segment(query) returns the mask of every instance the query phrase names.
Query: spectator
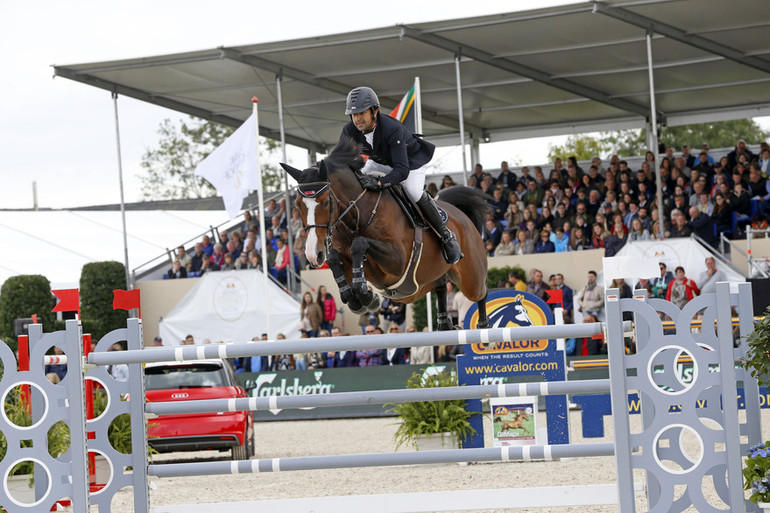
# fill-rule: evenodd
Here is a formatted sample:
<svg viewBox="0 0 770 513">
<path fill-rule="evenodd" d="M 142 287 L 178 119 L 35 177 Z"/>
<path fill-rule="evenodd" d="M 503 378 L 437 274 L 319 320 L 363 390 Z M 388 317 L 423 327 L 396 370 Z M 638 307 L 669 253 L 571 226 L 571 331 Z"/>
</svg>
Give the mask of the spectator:
<svg viewBox="0 0 770 513">
<path fill-rule="evenodd" d="M 491 219 L 488 219 L 482 232 L 482 240 L 486 242 L 487 241 L 491 241 L 494 249 L 501 240 L 503 229 L 501 224 Z"/>
<path fill-rule="evenodd" d="M 290 260 L 288 248 L 285 241 L 279 237 L 277 240 L 277 249 L 275 255 L 274 264 L 270 270 L 272 275 L 280 282 L 285 285 L 287 281 L 289 260 Z"/>
<path fill-rule="evenodd" d="M 582 288 L 578 294 L 578 311 L 586 315 L 590 314 L 599 317 L 604 307 L 604 293 L 603 288 L 597 282 L 597 273 L 593 270 L 588 272 L 587 280 L 587 284 Z"/>
<path fill-rule="evenodd" d="M 44 369 L 45 375 L 52 374 L 56 375 L 59 381 L 63 380 L 67 373 L 67 364 L 53 364 L 49 365 L 45 365 Z M 64 354 L 63 350 L 59 346 L 54 346 L 54 356 L 63 356 Z"/>
<path fill-rule="evenodd" d="M 396 365 L 405 364 L 405 350 L 402 348 L 394 348 L 391 347 L 387 348 L 383 357 L 383 365 Z M 401 330 L 396 323 L 391 323 L 389 330 L 389 334 L 401 333 Z"/>
<path fill-rule="evenodd" d="M 411 346 L 409 353 L 409 364 L 427 364 L 432 363 L 433 359 L 432 358 L 433 346 Z M 406 330 L 407 333 L 416 333 L 417 331 L 415 326 L 411 325 Z"/>
<path fill-rule="evenodd" d="M 544 301 L 547 299 L 545 291 L 551 289 L 543 280 L 543 273 L 538 269 L 532 269 L 532 280 L 528 284 L 527 288 L 527 292 L 531 293 L 538 297 Z"/>
<path fill-rule="evenodd" d="M 698 281 L 698 286 L 701 294 L 716 292 L 716 285 L 718 282 L 727 281 L 727 277 L 725 273 L 716 267 L 715 259 L 709 255 L 705 260 L 706 269 Z"/>
<path fill-rule="evenodd" d="M 244 270 L 248 269 L 249 261 L 249 254 L 245 251 L 240 253 L 239 257 L 235 263 L 235 270 Z"/>
<path fill-rule="evenodd" d="M 440 188 L 442 190 L 457 185 L 454 181 L 450 175 L 445 175 L 442 179 L 442 184 Z"/>
<path fill-rule="evenodd" d="M 569 234 L 565 233 L 563 227 L 557 227 L 554 234 L 553 232 L 550 236 L 551 241 L 554 245 L 554 252 L 565 252 L 571 250 L 570 243 L 570 238 Z"/>
<path fill-rule="evenodd" d="M 281 354 L 273 356 L 270 366 L 270 370 L 274 371 L 291 370 L 295 369 L 295 364 L 294 360 L 293 355 L 285 354 Z M 276 336 L 276 343 L 280 340 L 286 340 L 285 334 L 279 332 Z"/>
<path fill-rule="evenodd" d="M 499 243 L 495 249 L 495 256 L 502 256 L 513 255 L 515 252 L 515 244 L 512 239 L 510 231 L 503 231 L 500 243 Z"/>
<path fill-rule="evenodd" d="M 208 272 L 215 271 L 219 271 L 219 267 L 212 263 L 210 259 L 206 258 L 202 261 L 201 268 L 198 275 L 202 276 Z"/>
<path fill-rule="evenodd" d="M 252 269 L 261 270 L 262 265 L 261 264 L 261 256 L 255 250 L 249 251 L 249 256 L 248 269 Z"/>
<path fill-rule="evenodd" d="M 171 267 L 167 273 L 167 279 L 174 279 L 185 278 L 187 277 L 187 273 L 186 269 L 182 265 L 179 259 L 175 259 Z"/>
<path fill-rule="evenodd" d="M 682 212 L 676 209 L 672 213 L 672 217 L 673 225 L 670 231 L 670 238 L 685 237 L 689 237 L 692 233 L 691 227 L 687 224 L 687 220 L 685 216 Z"/>
<path fill-rule="evenodd" d="M 527 184 L 527 190 L 522 199 L 525 205 L 532 205 L 539 206 L 542 202 L 545 195 L 544 189 L 540 188 L 535 180 L 530 180 Z"/>
<path fill-rule="evenodd" d="M 515 193 L 511 193 L 509 196 L 509 205 L 504 217 L 507 222 L 507 227 L 512 230 L 518 228 L 523 220 L 523 214 L 519 200 Z"/>
<path fill-rule="evenodd" d="M 605 230 L 602 224 L 596 222 L 593 226 L 593 230 L 591 240 L 591 246 L 597 249 L 605 247 Z"/>
<path fill-rule="evenodd" d="M 652 296 L 658 298 L 665 298 L 667 292 L 668 286 L 674 279 L 673 273 L 667 270 L 667 265 L 663 262 L 659 262 L 660 276 L 651 280 L 651 284 Z"/>
<path fill-rule="evenodd" d="M 606 341 L 603 339 L 595 339 L 592 337 L 585 337 L 576 339 L 577 345 L 575 353 L 577 355 L 584 356 L 600 354 L 607 354 Z M 593 314 L 586 314 L 583 319 L 583 323 L 594 323 L 598 322 L 598 318 Z"/>
<path fill-rule="evenodd" d="M 741 139 L 737 143 L 735 149 L 728 153 L 727 156 L 730 165 L 734 167 L 738 163 L 740 155 L 745 155 L 749 162 L 750 161 L 757 157 L 754 153 L 749 150 L 747 146 L 745 141 Z"/>
<path fill-rule="evenodd" d="M 732 233 L 733 229 L 732 224 L 732 210 L 730 205 L 727 201 L 722 193 L 717 193 L 715 197 L 715 203 L 714 210 L 711 216 L 711 220 L 715 226 L 717 234 L 727 234 L 728 238 L 732 238 Z"/>
<path fill-rule="evenodd" d="M 687 223 L 694 234 L 713 246 L 716 246 L 716 238 L 710 216 L 704 212 L 699 211 L 697 207 L 691 207 L 689 212 L 691 220 Z"/>
<path fill-rule="evenodd" d="M 545 229 L 540 232 L 540 239 L 534 246 L 533 253 L 554 253 L 555 249 L 554 243 L 550 241 L 550 232 Z"/>
<path fill-rule="evenodd" d="M 211 258 L 211 263 L 216 265 L 219 270 L 224 264 L 224 247 L 220 242 L 214 245 L 213 255 L 212 253 Z M 224 233 L 226 236 L 226 232 L 221 232 Z"/>
<path fill-rule="evenodd" d="M 571 288 L 565 285 L 563 274 L 557 273 L 555 276 L 555 290 L 562 290 L 562 306 L 564 311 L 563 315 L 565 323 L 573 323 L 573 292 Z"/>
<path fill-rule="evenodd" d="M 191 258 L 189 271 L 194 272 L 200 272 L 203 260 L 210 257 L 204 253 L 202 243 L 196 243 L 194 247 L 194 253 Z"/>
<path fill-rule="evenodd" d="M 107 370 L 108 374 L 113 377 L 117 381 L 126 382 L 129 378 L 129 370 L 127 364 L 118 364 L 114 365 L 108 365 Z M 122 351 L 123 349 L 120 343 L 115 343 L 109 347 L 108 351 L 112 352 L 115 351 Z"/>
<path fill-rule="evenodd" d="M 675 270 L 676 277 L 669 285 L 666 294 L 666 299 L 681 309 L 692 299 L 696 296 L 700 294 L 700 290 L 693 280 L 686 278 L 683 266 L 678 266 Z"/>
<path fill-rule="evenodd" d="M 333 324 L 336 319 L 337 307 L 334 297 L 327 291 L 327 287 L 322 284 L 319 288 L 316 300 L 317 304 L 321 307 L 322 315 L 321 329 L 324 329 L 330 332 L 332 331 Z"/>
<path fill-rule="evenodd" d="M 222 265 L 221 270 L 226 271 L 236 270 L 235 269 L 235 265 L 233 257 L 230 253 L 225 253 L 224 258 L 224 264 Z"/>
<path fill-rule="evenodd" d="M 534 243 L 528 236 L 528 232 L 524 230 L 519 230 L 517 233 L 514 254 L 517 255 L 521 255 L 532 254 L 534 251 Z"/>
<path fill-rule="evenodd" d="M 579 251 L 593 248 L 591 242 L 585 234 L 583 228 L 577 227 L 571 231 L 571 236 L 569 242 L 571 252 L 572 251 Z"/>
<path fill-rule="evenodd" d="M 356 357 L 359 367 L 378 366 L 382 366 L 385 355 L 385 349 L 368 349 L 366 350 L 360 350 L 356 351 Z M 367 326 L 365 332 L 366 335 L 383 334 L 382 330 L 378 327 L 372 326 Z"/>
<path fill-rule="evenodd" d="M 302 333 L 306 333 L 310 337 L 317 337 L 323 321 L 323 312 L 321 306 L 316 302 L 314 302 L 310 292 L 305 292 L 303 295 L 300 313 L 301 315 L 300 324 L 299 328 Z"/>
<path fill-rule="evenodd" d="M 650 234 L 648 230 L 643 227 L 642 221 L 637 217 L 632 220 L 631 225 L 631 229 L 629 235 L 629 241 L 650 240 Z"/>
<path fill-rule="evenodd" d="M 155 338 L 154 336 L 152 347 L 159 347 L 163 346 L 163 342 L 161 337 L 160 336 L 156 336 Z"/>
<path fill-rule="evenodd" d="M 516 271 L 510 271 L 508 277 L 509 282 L 511 283 L 514 290 L 521 291 L 527 291 L 527 284 L 517 275 Z"/>
<path fill-rule="evenodd" d="M 202 244 L 201 242 L 203 252 L 206 253 L 210 258 L 213 254 L 214 248 L 212 244 L 211 243 L 209 235 L 203 235 L 202 238 Z"/>
<path fill-rule="evenodd" d="M 188 273 L 190 271 L 191 263 L 191 256 L 187 254 L 183 245 L 179 245 L 177 248 L 176 260 L 177 258 Z"/>
<path fill-rule="evenodd" d="M 384 298 L 382 301 L 379 312 L 384 318 L 386 320 L 396 324 L 400 327 L 404 326 L 406 319 L 406 304 L 398 302 L 389 298 Z"/>
<path fill-rule="evenodd" d="M 492 199 L 487 201 L 492 208 L 495 221 L 502 221 L 508 208 L 508 201 L 503 196 L 503 185 L 497 185 L 492 192 Z"/>
<path fill-rule="evenodd" d="M 509 170 L 509 165 L 507 161 L 501 161 L 501 172 L 497 179 L 497 183 L 502 186 L 509 191 L 513 191 L 515 189 L 517 180 L 516 176 L 513 171 Z"/>
<path fill-rule="evenodd" d="M 468 311 L 474 303 L 474 302 L 468 299 L 462 292 L 458 290 L 453 301 L 453 309 L 458 312 L 458 323 L 461 329 L 465 329 L 465 318 Z"/>
</svg>

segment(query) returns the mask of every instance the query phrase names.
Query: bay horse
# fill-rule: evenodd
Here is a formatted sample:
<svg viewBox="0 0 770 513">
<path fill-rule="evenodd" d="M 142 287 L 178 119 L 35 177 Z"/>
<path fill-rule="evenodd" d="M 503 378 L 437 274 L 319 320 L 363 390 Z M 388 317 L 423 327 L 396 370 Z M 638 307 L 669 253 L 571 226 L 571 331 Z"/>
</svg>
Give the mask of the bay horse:
<svg viewBox="0 0 770 513">
<path fill-rule="evenodd" d="M 433 291 L 438 299 L 438 328 L 443 331 L 454 328 L 446 313 L 446 278 L 454 282 L 468 299 L 477 303 L 479 314 L 478 328 L 487 328 L 486 301 L 487 256 L 480 234 L 486 214 L 490 209 L 483 193 L 475 188 L 456 186 L 444 190 L 439 196 L 438 204 L 448 217 L 447 225 L 456 235 L 464 256 L 456 265 L 447 264 L 442 254 L 440 241 L 436 233 L 429 230 L 424 239 L 422 227 L 410 221 L 392 194 L 386 190 L 374 191 L 365 190 L 359 183 L 360 170 L 364 163 L 359 149 L 352 140 L 343 138 L 331 154 L 318 165 L 301 171 L 286 164 L 280 164 L 298 183 L 297 207 L 307 233 L 306 255 L 310 263 L 317 265 L 326 260 L 340 289 L 340 298 L 354 313 L 377 312 L 381 299 L 367 287 L 367 280 L 389 298 L 409 304 Z"/>
</svg>

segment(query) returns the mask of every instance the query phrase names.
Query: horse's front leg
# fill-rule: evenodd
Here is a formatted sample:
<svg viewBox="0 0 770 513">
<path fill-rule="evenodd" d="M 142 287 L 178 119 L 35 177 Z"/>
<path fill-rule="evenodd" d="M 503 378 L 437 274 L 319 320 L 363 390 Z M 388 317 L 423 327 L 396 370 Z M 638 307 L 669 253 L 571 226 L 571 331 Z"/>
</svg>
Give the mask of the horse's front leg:
<svg viewBox="0 0 770 513">
<path fill-rule="evenodd" d="M 363 263 L 365 255 L 369 245 L 368 239 L 364 237 L 357 237 L 353 242 L 350 249 L 352 264 L 352 291 L 361 304 L 370 312 L 378 312 L 380 304 L 380 298 L 369 289 L 366 282 Z"/>
<path fill-rule="evenodd" d="M 349 307 L 352 313 L 359 315 L 367 311 L 353 292 L 344 272 L 340 255 L 335 249 L 331 249 L 327 255 L 327 262 L 337 284 L 340 292 L 340 300 Z"/>
</svg>

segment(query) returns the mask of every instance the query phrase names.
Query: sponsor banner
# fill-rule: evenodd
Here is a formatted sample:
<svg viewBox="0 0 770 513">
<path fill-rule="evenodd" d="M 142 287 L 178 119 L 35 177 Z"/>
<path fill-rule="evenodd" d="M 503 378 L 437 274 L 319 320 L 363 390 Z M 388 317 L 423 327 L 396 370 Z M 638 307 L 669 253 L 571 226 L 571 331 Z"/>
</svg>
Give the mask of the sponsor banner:
<svg viewBox="0 0 770 513">
<path fill-rule="evenodd" d="M 563 350 L 559 350 L 555 339 L 501 342 L 485 348 L 483 344 L 469 344 L 464 346 L 465 354 L 457 358 L 459 384 L 463 385 L 515 383 L 533 381 L 566 381 L 565 357 Z M 535 294 L 509 289 L 490 292 L 487 302 L 487 310 L 490 328 L 537 326 L 554 324 L 553 314 L 549 306 Z M 569 444 L 569 434 L 566 396 L 547 396 L 544 401 L 548 417 L 548 444 Z M 484 447 L 483 425 L 481 415 L 474 415 L 470 421 L 477 433 L 463 441 L 463 447 Z M 463 325 L 476 329 L 478 322 L 478 310 L 475 304 L 468 310 Z M 470 400 L 465 402 L 469 411 L 482 411 L 481 400 Z"/>
<path fill-rule="evenodd" d="M 408 379 L 414 372 L 427 373 L 444 370 L 455 371 L 455 362 L 449 362 L 435 365 L 399 365 L 374 367 L 328 368 L 312 370 L 267 372 L 259 373 L 239 373 L 235 375 L 240 384 L 249 390 L 249 395 L 259 397 L 280 396 L 313 395 L 370 390 L 403 389 Z M 291 409 L 275 411 L 257 411 L 254 415 L 256 421 L 366 417 L 390 415 L 387 411 L 389 407 L 371 404 L 358 406 L 319 408 L 304 410 Z"/>
<path fill-rule="evenodd" d="M 493 438 L 495 447 L 510 446 L 535 445 L 537 441 L 537 421 L 538 397 L 519 397 L 517 398 L 490 398 L 490 409 L 492 414 Z"/>
</svg>

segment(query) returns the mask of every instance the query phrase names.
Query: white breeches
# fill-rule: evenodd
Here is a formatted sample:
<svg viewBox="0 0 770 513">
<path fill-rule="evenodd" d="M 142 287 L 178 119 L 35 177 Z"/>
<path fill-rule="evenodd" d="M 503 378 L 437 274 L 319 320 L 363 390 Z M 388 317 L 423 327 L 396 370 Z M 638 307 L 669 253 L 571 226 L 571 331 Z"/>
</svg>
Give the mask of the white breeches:
<svg viewBox="0 0 770 513">
<path fill-rule="evenodd" d="M 401 184 L 406 192 L 415 203 L 421 198 L 425 184 L 425 179 L 426 171 L 424 167 L 410 171 L 408 176 Z M 371 175 L 379 177 L 386 175 L 392 171 L 392 167 L 377 163 L 370 159 L 368 159 L 361 171 L 362 174 Z"/>
</svg>

